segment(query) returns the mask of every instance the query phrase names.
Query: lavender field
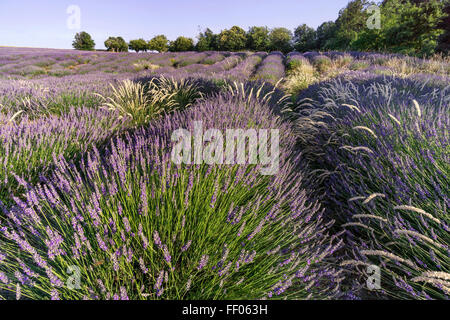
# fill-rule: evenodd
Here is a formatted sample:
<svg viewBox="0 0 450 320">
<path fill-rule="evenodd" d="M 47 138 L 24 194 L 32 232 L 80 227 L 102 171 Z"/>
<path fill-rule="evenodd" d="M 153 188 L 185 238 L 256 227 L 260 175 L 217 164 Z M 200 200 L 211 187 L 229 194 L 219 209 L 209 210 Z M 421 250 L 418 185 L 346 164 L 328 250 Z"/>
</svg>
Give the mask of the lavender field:
<svg viewBox="0 0 450 320">
<path fill-rule="evenodd" d="M 0 299 L 115 299 L 213 300 L 220 299 L 449 299 L 450 291 L 450 182 L 450 59 L 440 57 L 423 59 L 400 55 L 356 52 L 216 52 L 116 53 L 112 52 L 0 47 Z M 176 164 L 171 157 L 174 130 L 182 128 L 192 131 L 200 120 L 204 129 L 279 129 L 279 169 L 274 175 L 261 175 L 261 164 Z M 380 278 L 373 288 L 370 282 L 373 268 L 380 270 Z M 67 281 L 78 271 L 80 283 Z"/>
</svg>

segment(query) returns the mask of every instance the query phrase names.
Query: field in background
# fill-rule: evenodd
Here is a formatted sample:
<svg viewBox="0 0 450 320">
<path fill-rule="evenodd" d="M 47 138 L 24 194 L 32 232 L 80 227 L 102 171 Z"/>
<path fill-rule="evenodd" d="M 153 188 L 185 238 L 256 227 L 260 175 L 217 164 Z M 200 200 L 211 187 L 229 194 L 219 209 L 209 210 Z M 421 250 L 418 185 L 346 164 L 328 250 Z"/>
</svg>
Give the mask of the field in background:
<svg viewBox="0 0 450 320">
<path fill-rule="evenodd" d="M 0 242 L 0 297 L 82 299 L 145 298 L 186 299 L 358 299 L 363 298 L 448 299 L 450 288 L 449 184 L 450 163 L 449 110 L 450 61 L 443 58 L 428 59 L 358 52 L 257 53 L 243 52 L 120 53 L 0 47 Z M 175 166 L 164 152 L 171 149 L 170 133 L 179 128 L 190 128 L 195 120 L 202 120 L 208 128 L 279 128 L 281 137 L 280 172 L 272 177 L 262 177 L 254 166 Z M 84 281 L 79 291 L 66 288 L 67 266 L 80 266 Z M 368 266 L 381 268 L 381 288 L 370 291 L 366 285 Z"/>
</svg>

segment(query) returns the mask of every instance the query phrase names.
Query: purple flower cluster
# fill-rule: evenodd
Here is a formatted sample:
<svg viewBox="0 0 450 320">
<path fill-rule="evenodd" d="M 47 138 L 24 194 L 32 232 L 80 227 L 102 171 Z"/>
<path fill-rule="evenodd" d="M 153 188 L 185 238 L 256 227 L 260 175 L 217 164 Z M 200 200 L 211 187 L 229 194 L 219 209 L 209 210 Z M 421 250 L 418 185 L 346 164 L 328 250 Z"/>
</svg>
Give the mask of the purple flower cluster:
<svg viewBox="0 0 450 320">
<path fill-rule="evenodd" d="M 303 147 L 309 157 L 319 169 L 312 177 L 312 182 L 316 187 L 329 215 L 339 220 L 350 245 L 347 249 L 349 257 L 344 266 L 358 269 L 362 274 L 366 265 L 375 264 L 388 273 L 386 282 L 396 288 L 383 294 L 399 298 L 427 298 L 448 299 L 448 292 L 440 275 L 449 272 L 448 258 L 450 242 L 446 212 L 450 203 L 448 177 L 450 158 L 446 150 L 450 144 L 448 130 L 450 126 L 449 97 L 448 87 L 432 85 L 420 79 L 404 79 L 373 76 L 366 80 L 348 80 L 344 77 L 321 84 L 321 88 L 312 88 L 299 97 L 299 101 L 315 89 L 315 101 L 302 111 L 309 115 L 307 119 L 297 118 L 297 122 L 316 120 L 319 134 L 303 140 Z M 308 133 L 298 127 L 300 136 Z M 323 115 L 314 115 L 319 110 Z"/>
<path fill-rule="evenodd" d="M 62 156 L 69 158 L 78 153 L 86 152 L 95 144 L 106 140 L 115 132 L 121 122 L 116 116 L 110 116 L 114 113 L 104 110 L 98 110 L 87 108 L 71 110 L 62 116 L 54 115 L 33 119 L 26 115 L 19 115 L 20 121 L 9 121 L 13 114 L 0 114 L 0 142 L 0 178 L 1 184 L 0 191 L 0 200 L 7 202 L 7 198 L 1 197 L 2 192 L 15 191 L 23 176 L 30 182 L 36 181 L 39 177 L 45 173 L 47 167 L 52 163 L 54 158 Z"/>
<path fill-rule="evenodd" d="M 249 56 L 242 61 L 232 69 L 225 72 L 221 73 L 220 77 L 233 81 L 244 82 L 251 79 L 256 70 L 256 68 L 262 61 L 267 54 L 265 53 L 256 53 Z"/>
<path fill-rule="evenodd" d="M 448 60 L 434 61 L 403 56 L 355 52 L 258 53 L 242 52 L 118 53 L 44 49 L 0 48 L 0 296 L 39 299 L 126 299 L 293 298 L 329 298 L 358 299 L 368 266 L 375 265 L 382 269 L 383 288 L 373 296 L 415 299 L 448 299 L 449 249 L 450 244 L 448 212 L 450 190 L 448 186 L 450 128 Z M 280 133 L 280 169 L 274 176 L 260 176 L 261 165 L 176 165 L 171 161 L 172 133 L 181 128 L 193 132 L 195 121 L 202 121 L 203 129 L 278 129 Z M 102 108 L 98 93 L 107 98 L 112 92 L 111 85 L 128 78 L 142 83 L 158 75 L 178 80 L 191 77 L 204 96 L 190 107 L 151 121 L 146 127 L 130 127 L 127 118 Z M 297 103 L 284 105 L 285 92 L 272 87 L 298 64 L 309 62 L 318 81 L 296 95 Z M 68 267 L 79 266 L 84 286 L 75 292 L 64 287 Z M 341 287 L 343 278 L 360 276 Z M 232 81 L 243 83 L 231 87 L 222 85 Z M 257 86 L 252 80 L 269 82 Z"/>
<path fill-rule="evenodd" d="M 271 83 L 276 83 L 277 81 L 285 76 L 285 65 L 284 63 L 285 57 L 282 53 L 278 52 L 272 52 L 264 59 L 259 67 L 258 67 L 254 76 L 255 79 L 260 80 L 267 81 Z"/>
<path fill-rule="evenodd" d="M 56 284 L 58 289 L 51 296 L 65 298 L 65 288 L 58 285 L 66 271 L 64 261 L 71 264 L 86 261 L 89 268 L 80 272 L 90 274 L 89 279 L 95 279 L 86 290 L 79 290 L 80 297 L 103 297 L 138 298 L 138 291 L 125 291 L 119 283 L 110 282 L 106 293 L 104 284 L 118 274 L 129 283 L 152 282 L 150 295 L 154 298 L 171 297 L 176 293 L 174 285 L 181 282 L 184 288 L 189 279 L 192 284 L 185 298 L 210 297 L 197 290 L 195 284 L 216 277 L 245 278 L 248 285 L 254 275 L 252 265 L 270 263 L 267 267 L 254 270 L 273 269 L 265 286 L 245 291 L 246 286 L 231 282 L 226 286 L 235 286 L 235 290 L 221 291 L 220 296 L 225 299 L 228 291 L 235 295 L 241 290 L 247 297 L 262 298 L 281 280 L 283 288 L 311 287 L 316 298 L 330 296 L 331 289 L 338 285 L 337 271 L 327 266 L 330 276 L 320 277 L 325 272 L 320 262 L 333 255 L 340 243 L 326 235 L 329 225 L 323 225 L 321 213 L 317 205 L 309 204 L 307 192 L 301 189 L 302 173 L 295 168 L 301 165 L 301 155 L 294 152 L 295 137 L 289 124 L 281 122 L 266 103 L 244 96 L 221 95 L 206 100 L 183 112 L 178 112 L 153 122 L 151 126 L 114 138 L 106 148 L 94 149 L 84 155 L 79 164 L 56 158 L 51 177 L 33 186 L 27 186 L 26 202 L 17 199 L 17 206 L 6 213 L 16 222 L 0 228 L 2 234 L 25 256 L 29 256 L 25 263 L 35 270 L 45 270 L 34 280 L 39 286 L 22 285 L 21 290 L 42 298 Z M 281 134 L 280 171 L 272 177 L 260 176 L 259 165 L 211 167 L 206 165 L 181 167 L 173 164 L 170 156 L 172 131 L 181 128 L 192 130 L 194 122 L 201 120 L 205 129 L 246 128 L 250 123 L 256 127 L 279 129 Z M 232 223 L 227 220 L 231 205 L 230 198 L 233 194 L 246 200 L 232 204 L 238 213 Z M 50 250 L 48 255 L 41 255 L 32 246 L 47 242 Z M 223 243 L 216 238 L 219 231 L 226 235 L 227 255 L 222 254 Z M 214 209 L 204 202 L 205 197 L 211 197 L 216 193 Z M 11 272 L 14 264 L 9 263 L 2 266 L 6 276 Z M 299 272 L 308 259 L 312 261 L 308 272 Z M 267 252 L 278 246 L 282 247 L 267 260 Z M 186 188 L 190 194 L 188 207 L 184 207 Z M 147 197 L 142 197 L 142 180 L 146 186 Z M 288 283 L 281 279 L 287 273 L 292 280 Z M 303 290 L 296 289 L 293 296 L 302 295 Z M 141 214 L 144 206 L 148 211 L 148 215 Z M 59 254 L 56 260 L 51 257 L 55 252 Z M 265 270 L 259 277 L 268 276 Z M 15 230 L 28 230 L 19 234 Z M 98 279 L 102 280 L 103 286 L 99 286 Z M 313 285 L 321 282 L 320 288 Z M 7 254 L 5 260 L 13 258 Z"/>
</svg>

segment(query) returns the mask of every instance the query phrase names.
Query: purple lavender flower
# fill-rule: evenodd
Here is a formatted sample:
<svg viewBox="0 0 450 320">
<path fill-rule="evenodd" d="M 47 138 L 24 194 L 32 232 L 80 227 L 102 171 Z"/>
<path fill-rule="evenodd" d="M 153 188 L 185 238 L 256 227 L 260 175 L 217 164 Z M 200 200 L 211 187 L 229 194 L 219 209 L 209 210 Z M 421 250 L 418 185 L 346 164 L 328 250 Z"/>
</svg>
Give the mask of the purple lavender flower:
<svg viewBox="0 0 450 320">
<path fill-rule="evenodd" d="M 209 258 L 209 256 L 207 255 L 203 255 L 201 259 L 197 268 L 197 270 L 201 270 L 202 269 L 207 265 Z"/>
<path fill-rule="evenodd" d="M 117 254 L 112 254 L 111 256 L 111 260 L 113 264 L 113 270 L 116 272 L 118 272 L 119 268 L 119 264 L 117 256 Z"/>
<path fill-rule="evenodd" d="M 64 241 L 60 234 L 56 231 L 52 231 L 48 226 L 46 229 L 49 240 L 45 240 L 48 250 L 48 255 L 51 260 L 54 260 L 55 257 L 61 255 L 65 254 L 64 250 L 60 248 L 60 246 L 63 242 Z"/>
<path fill-rule="evenodd" d="M 129 233 L 131 232 L 131 228 L 130 223 L 127 217 L 123 217 L 123 221 L 126 232 Z"/>
<path fill-rule="evenodd" d="M 161 270 L 154 286 L 154 289 L 158 289 L 158 291 L 161 287 L 163 280 L 165 272 L 164 270 Z"/>
<path fill-rule="evenodd" d="M 161 242 L 158 231 L 155 230 L 153 234 L 154 243 L 159 247 L 160 247 L 162 243 Z"/>
<path fill-rule="evenodd" d="M 9 282 L 9 281 L 8 277 L 4 274 L 5 273 L 0 271 L 0 282 L 1 280 L 4 284 L 8 284 Z"/>
<path fill-rule="evenodd" d="M 51 292 L 51 300 L 60 300 L 58 291 L 55 289 L 54 288 Z"/>
<path fill-rule="evenodd" d="M 171 262 L 171 255 L 170 257 L 169 251 L 167 245 L 162 245 L 162 247 L 164 258 L 168 264 L 169 263 Z"/>
<path fill-rule="evenodd" d="M 106 244 L 101 237 L 99 233 L 97 233 L 96 236 L 97 241 L 99 246 L 103 251 L 107 252 L 108 250 L 108 248 Z"/>
<path fill-rule="evenodd" d="M 129 299 L 126 288 L 122 286 L 121 288 L 120 286 L 120 292 L 121 300 L 129 300 Z"/>
<path fill-rule="evenodd" d="M 145 263 L 142 257 L 139 258 L 139 263 L 141 270 L 144 274 L 147 274 L 148 273 L 148 269 L 145 265 Z"/>
<path fill-rule="evenodd" d="M 192 240 L 190 240 L 182 247 L 181 251 L 184 252 L 188 250 L 192 242 Z"/>
</svg>

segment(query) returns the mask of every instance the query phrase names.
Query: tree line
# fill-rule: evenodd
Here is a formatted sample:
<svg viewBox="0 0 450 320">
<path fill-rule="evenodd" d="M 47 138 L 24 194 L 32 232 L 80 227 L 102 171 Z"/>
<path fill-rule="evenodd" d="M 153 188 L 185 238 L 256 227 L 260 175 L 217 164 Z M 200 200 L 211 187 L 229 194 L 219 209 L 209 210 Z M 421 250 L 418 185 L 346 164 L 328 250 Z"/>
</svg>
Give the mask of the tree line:
<svg viewBox="0 0 450 320">
<path fill-rule="evenodd" d="M 303 24 L 292 31 L 282 27 L 270 29 L 264 26 L 253 26 L 246 31 L 237 25 L 216 34 L 209 28 L 199 33 L 196 43 L 192 38 L 181 36 L 172 42 L 164 35 L 158 35 L 147 41 L 142 38 L 127 42 L 121 37 L 109 37 L 104 43 L 108 51 L 119 52 L 125 52 L 131 50 L 138 52 L 152 50 L 160 52 L 173 51 L 240 51 L 244 50 L 257 51 L 281 51 L 285 53 L 295 50 L 302 52 L 316 50 L 326 51 L 331 50 L 379 51 L 403 53 L 413 55 L 428 55 L 438 52 L 448 53 L 450 45 L 450 0 L 384 0 L 380 2 L 375 2 L 367 0 L 352 0 L 339 13 L 337 20 L 324 22 L 316 29 Z M 74 48 L 84 50 L 94 50 L 95 43 L 87 32 L 82 32 L 75 35 Z M 373 10 L 373 5 L 379 6 L 380 14 L 379 28 L 369 28 L 367 22 L 371 19 L 377 19 Z"/>
</svg>

